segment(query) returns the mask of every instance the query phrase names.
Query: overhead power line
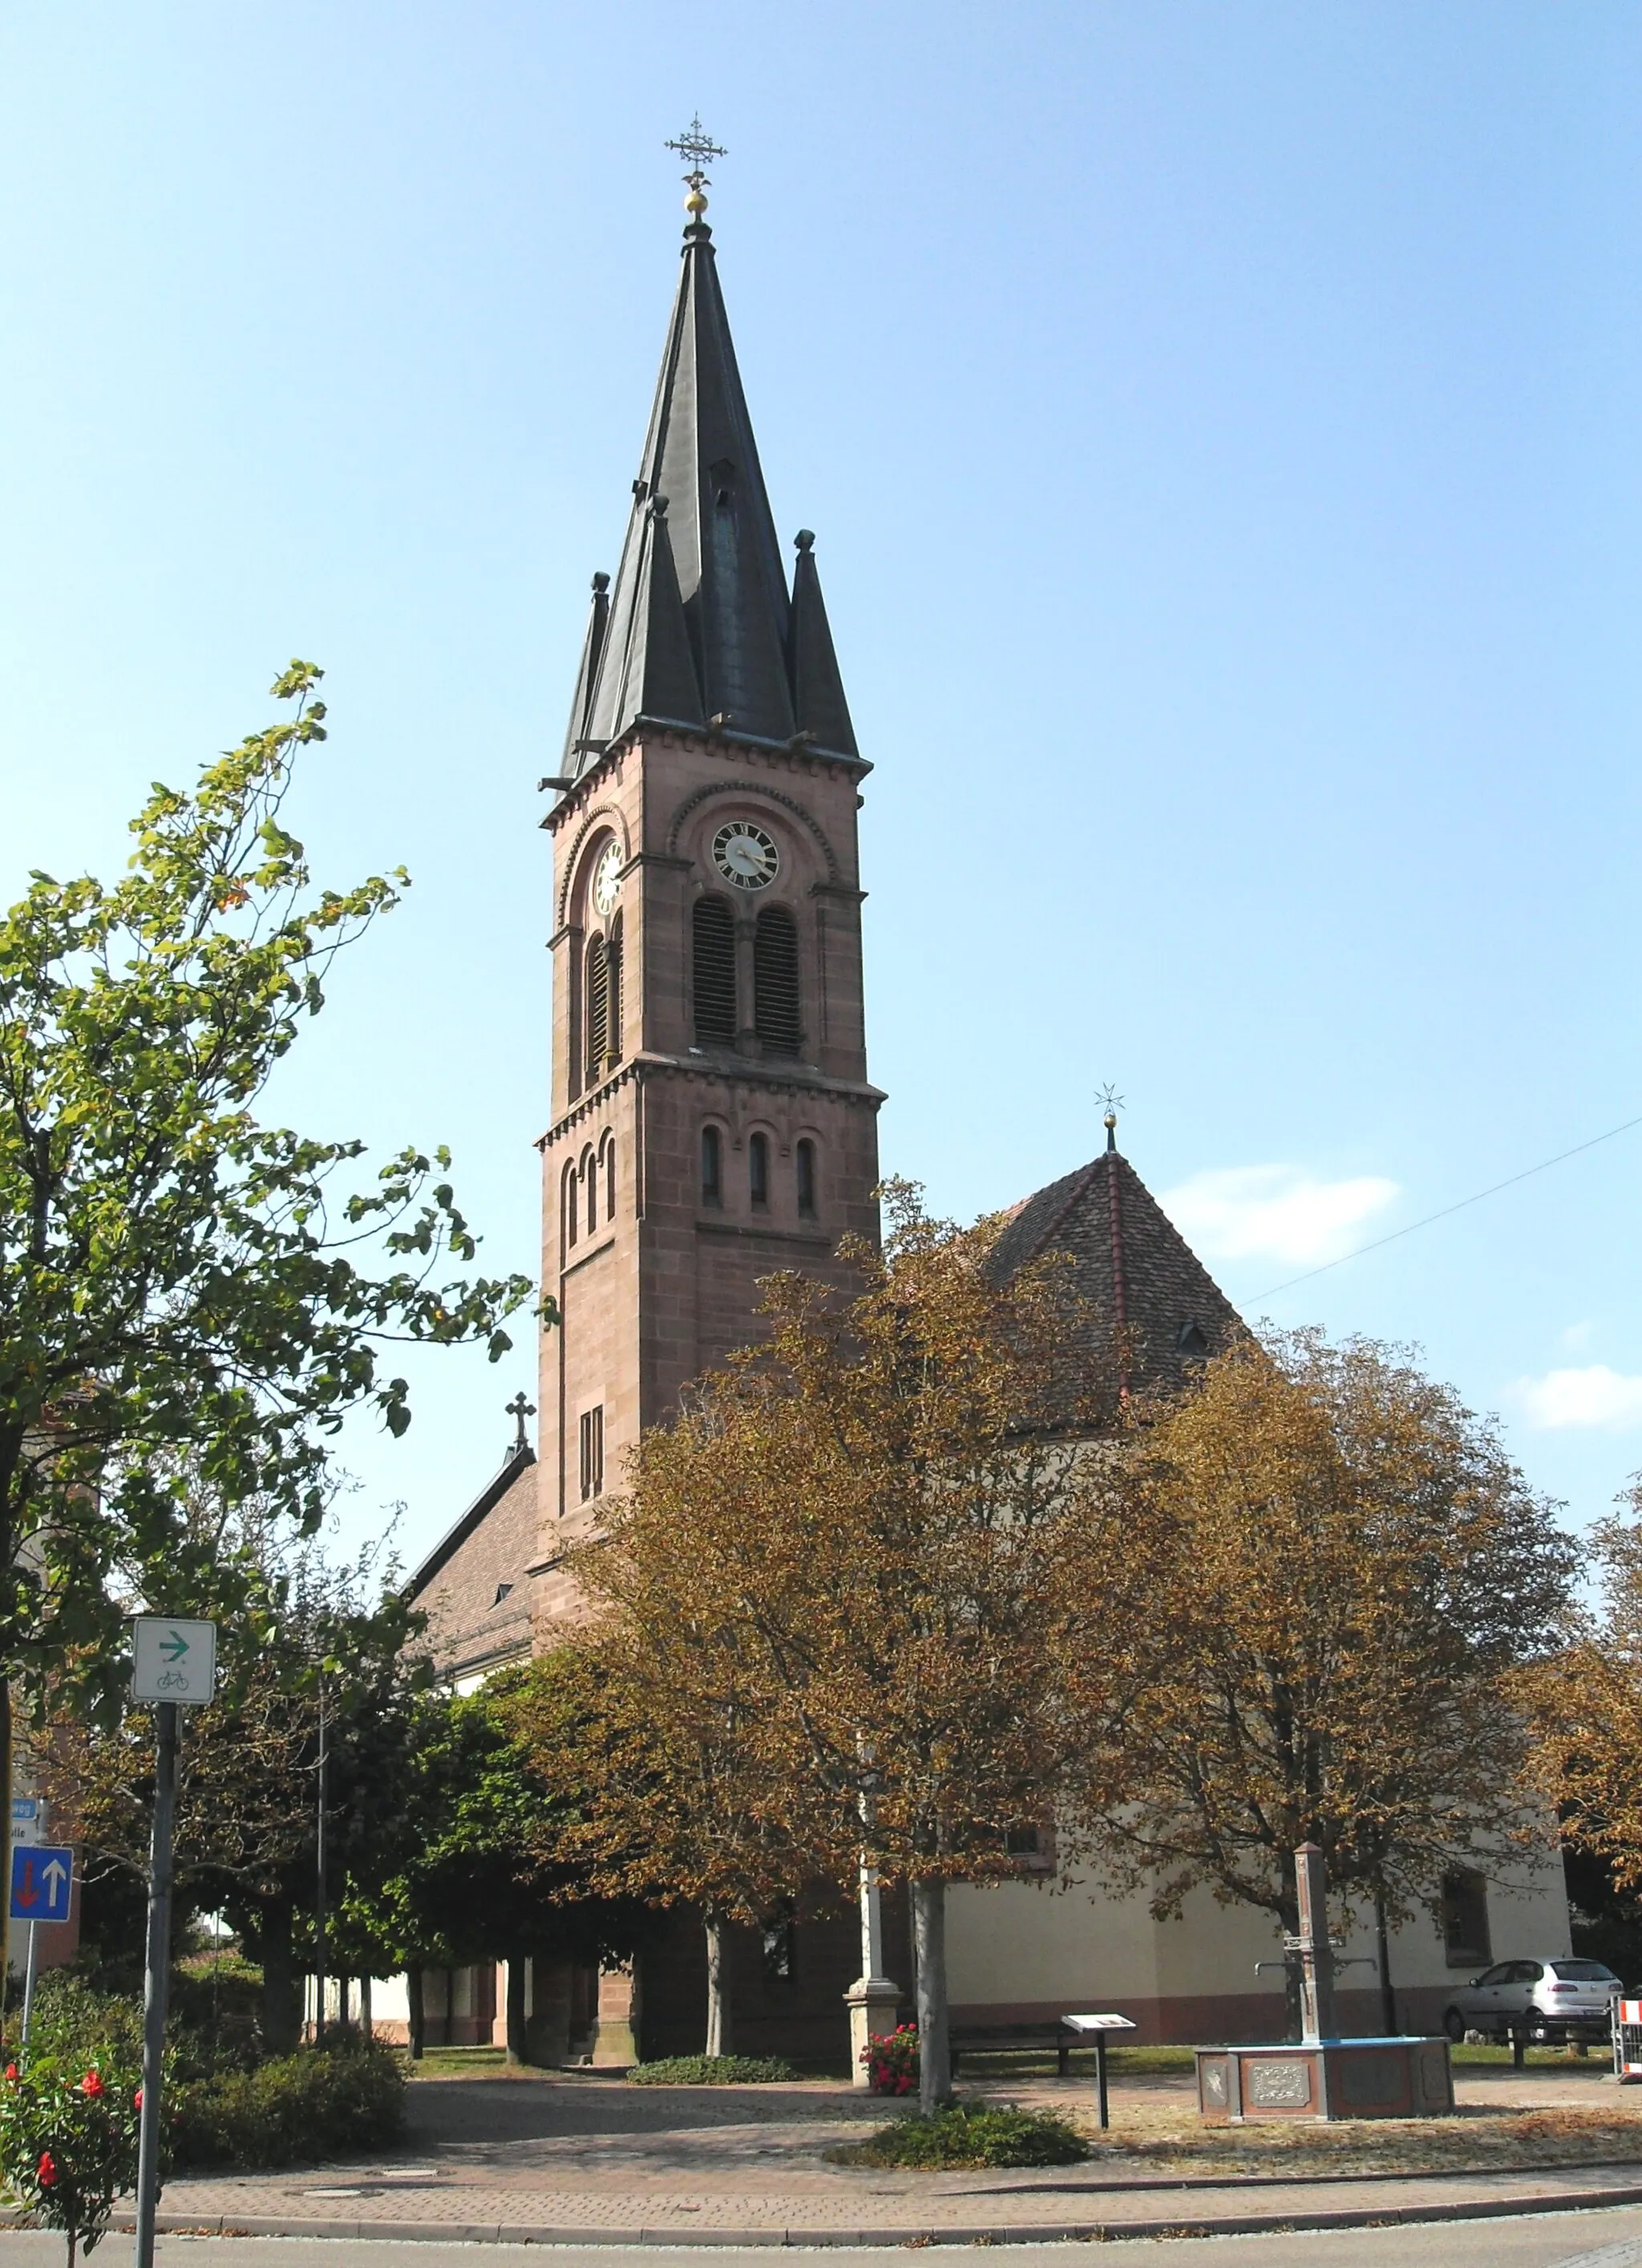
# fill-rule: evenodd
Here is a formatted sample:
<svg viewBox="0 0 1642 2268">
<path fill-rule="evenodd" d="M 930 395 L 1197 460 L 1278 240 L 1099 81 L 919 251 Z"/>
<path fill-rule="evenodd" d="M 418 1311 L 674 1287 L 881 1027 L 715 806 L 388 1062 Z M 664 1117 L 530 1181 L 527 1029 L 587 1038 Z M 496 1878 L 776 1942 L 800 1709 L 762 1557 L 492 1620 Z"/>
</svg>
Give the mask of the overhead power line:
<svg viewBox="0 0 1642 2268">
<path fill-rule="evenodd" d="M 1252 1306 L 1418 1231 L 1641 1125 L 1641 1115 L 1419 1219 L 1253 1296 L 1249 1304 Z"/>
</svg>

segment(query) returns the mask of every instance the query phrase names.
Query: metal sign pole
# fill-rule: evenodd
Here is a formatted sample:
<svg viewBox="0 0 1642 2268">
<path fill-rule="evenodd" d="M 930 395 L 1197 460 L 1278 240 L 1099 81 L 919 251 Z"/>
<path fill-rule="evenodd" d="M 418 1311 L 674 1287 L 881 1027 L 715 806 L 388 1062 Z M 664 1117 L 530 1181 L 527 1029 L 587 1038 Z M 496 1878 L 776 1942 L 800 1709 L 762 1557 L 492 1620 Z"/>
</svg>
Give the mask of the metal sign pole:
<svg viewBox="0 0 1642 2268">
<path fill-rule="evenodd" d="M 313 2037 L 316 2045 L 324 2045 L 326 2036 L 326 1967 L 328 1759 L 325 1680 L 322 1672 L 319 1683 L 316 1845 L 315 1962 L 315 2008 Z"/>
<path fill-rule="evenodd" d="M 145 1985 L 143 2080 L 136 2224 L 135 2268 L 153 2268 L 158 2189 L 162 2074 L 169 1977 L 174 1814 L 180 1711 L 174 1702 L 157 1705 L 157 1780 L 152 1829 Z"/>
<path fill-rule="evenodd" d="M 33 2005 L 37 1975 L 38 1922 L 32 1919 L 29 1924 L 22 2022 L 21 2046 L 26 2056 L 29 2040 Z"/>
</svg>

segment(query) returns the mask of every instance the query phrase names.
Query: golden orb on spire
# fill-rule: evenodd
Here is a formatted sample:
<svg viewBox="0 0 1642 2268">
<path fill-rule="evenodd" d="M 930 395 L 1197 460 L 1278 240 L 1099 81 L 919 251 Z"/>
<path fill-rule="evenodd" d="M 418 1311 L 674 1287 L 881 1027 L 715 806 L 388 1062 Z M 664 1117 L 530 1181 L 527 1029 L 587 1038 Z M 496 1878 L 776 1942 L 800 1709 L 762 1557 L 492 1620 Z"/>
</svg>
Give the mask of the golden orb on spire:
<svg viewBox="0 0 1642 2268">
<path fill-rule="evenodd" d="M 708 200 L 701 188 L 693 186 L 684 202 L 685 210 L 697 218 L 707 209 Z"/>
</svg>

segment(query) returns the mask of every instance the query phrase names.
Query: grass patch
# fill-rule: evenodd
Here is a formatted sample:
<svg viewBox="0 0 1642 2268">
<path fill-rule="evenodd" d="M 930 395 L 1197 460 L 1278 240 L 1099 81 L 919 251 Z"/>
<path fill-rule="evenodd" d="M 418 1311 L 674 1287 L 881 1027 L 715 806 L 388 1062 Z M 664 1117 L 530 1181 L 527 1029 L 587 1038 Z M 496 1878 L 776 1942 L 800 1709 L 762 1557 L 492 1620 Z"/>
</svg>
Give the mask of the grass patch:
<svg viewBox="0 0 1642 2268">
<path fill-rule="evenodd" d="M 632 2083 L 641 2085 L 722 2085 L 796 2081 L 802 2075 L 792 2064 L 781 2058 L 758 2058 L 729 2055 L 715 2057 L 702 2055 L 663 2058 L 634 2066 L 627 2074 Z"/>
<path fill-rule="evenodd" d="M 934 2170 L 1061 2166 L 1089 2158 L 1090 2146 L 1067 2122 L 1054 2114 L 992 2104 L 960 2102 L 928 2117 L 915 2116 L 897 2120 L 860 2144 L 838 2146 L 825 2153 L 830 2161 L 842 2165 Z"/>
<path fill-rule="evenodd" d="M 421 2059 L 407 2064 L 411 2078 L 470 2076 L 506 2067 L 506 2049 L 497 2046 L 427 2046 Z"/>
<path fill-rule="evenodd" d="M 1628 2106 L 1550 2106 L 1536 2111 L 1470 2106 L 1454 2114 L 1425 2118 L 1347 2120 L 1328 2125 L 1274 2121 L 1236 2127 L 1206 2127 L 1199 2124 L 1193 2106 L 1125 2102 L 1118 2099 L 1112 2130 L 1092 2135 L 1093 2154 L 1103 2165 L 1177 2175 L 1342 2176 L 1369 2172 L 1484 2172 L 1522 2168 L 1626 2163 L 1642 2160 L 1642 2117 Z"/>
</svg>

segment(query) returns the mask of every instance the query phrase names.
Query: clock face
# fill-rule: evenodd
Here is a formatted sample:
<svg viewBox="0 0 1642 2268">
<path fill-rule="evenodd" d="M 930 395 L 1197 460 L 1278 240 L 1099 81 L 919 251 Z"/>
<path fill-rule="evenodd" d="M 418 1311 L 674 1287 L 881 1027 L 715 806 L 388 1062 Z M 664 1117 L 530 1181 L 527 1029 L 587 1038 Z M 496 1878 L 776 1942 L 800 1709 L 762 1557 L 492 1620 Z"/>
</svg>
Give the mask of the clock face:
<svg viewBox="0 0 1642 2268">
<path fill-rule="evenodd" d="M 608 916 L 615 906 L 619 894 L 620 872 L 624 862 L 619 844 L 612 842 L 605 851 L 596 871 L 592 890 L 594 908 L 600 916 Z"/>
<path fill-rule="evenodd" d="M 734 821 L 720 828 L 713 840 L 712 855 L 717 872 L 735 887 L 750 891 L 764 888 L 775 880 L 780 865 L 777 846 L 766 832 L 747 821 Z"/>
</svg>

